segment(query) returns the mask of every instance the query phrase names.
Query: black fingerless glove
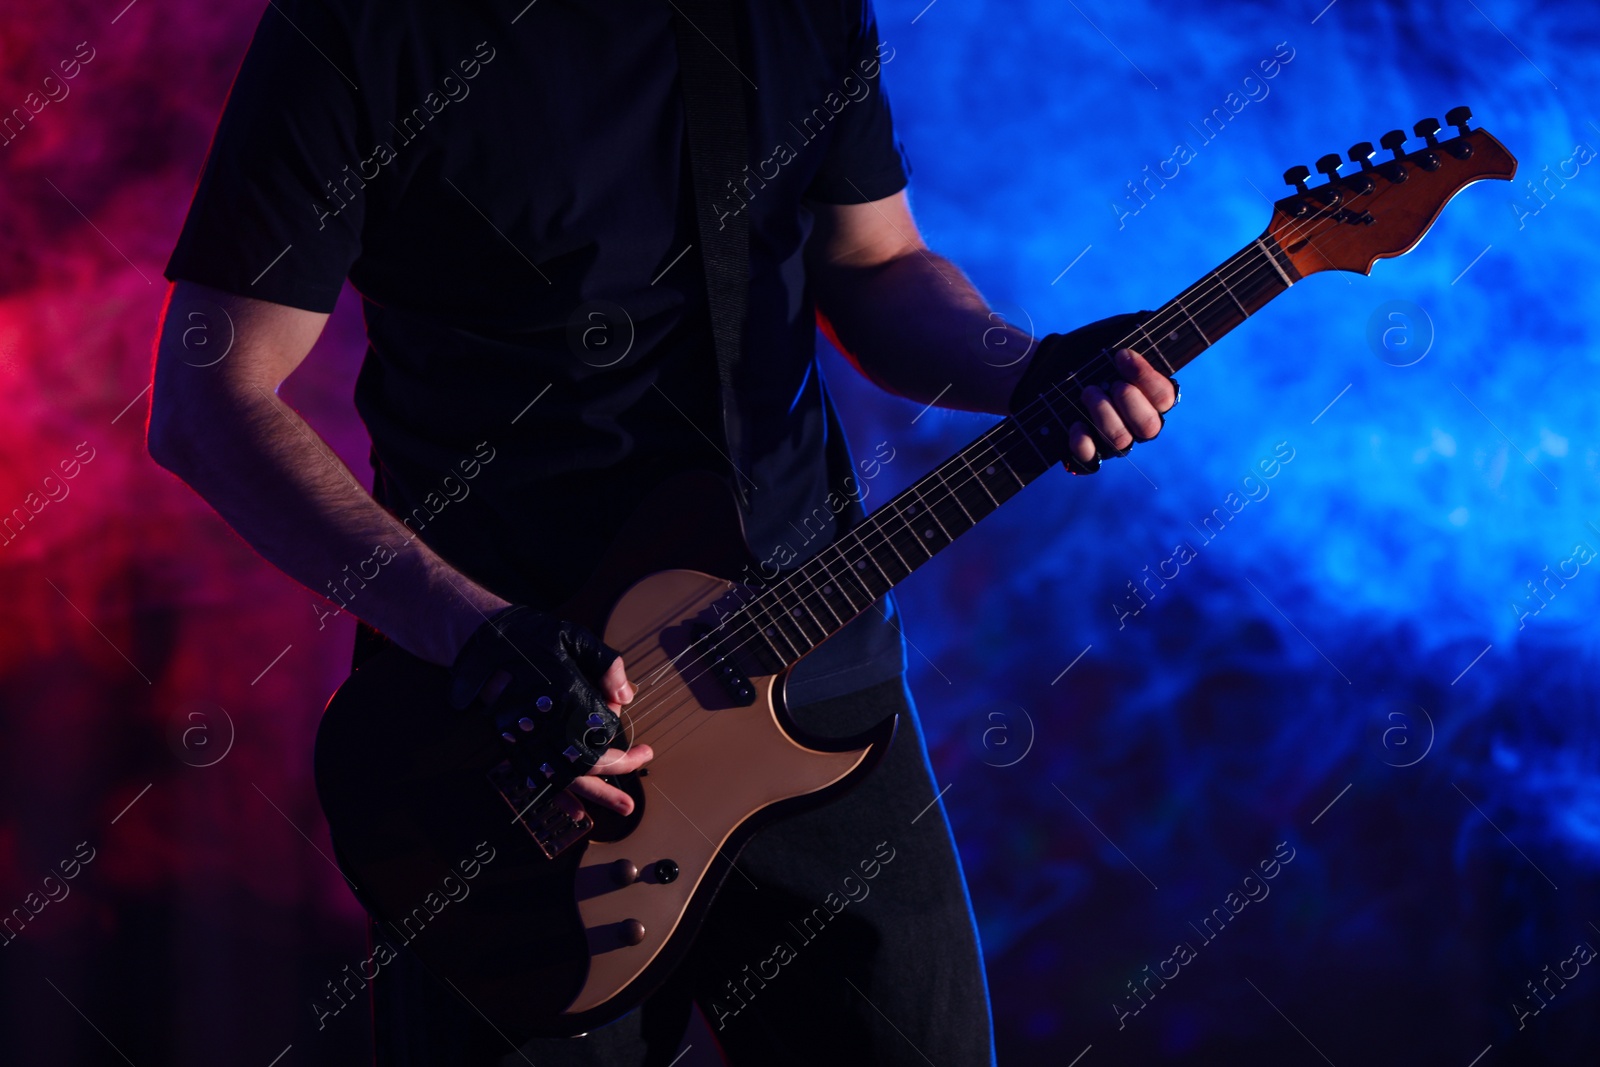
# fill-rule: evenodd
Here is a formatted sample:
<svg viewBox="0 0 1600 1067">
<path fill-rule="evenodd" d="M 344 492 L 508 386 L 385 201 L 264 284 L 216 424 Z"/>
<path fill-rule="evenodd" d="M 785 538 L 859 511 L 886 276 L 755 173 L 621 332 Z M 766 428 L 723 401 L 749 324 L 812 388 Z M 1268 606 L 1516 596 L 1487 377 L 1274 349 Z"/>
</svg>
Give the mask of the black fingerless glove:
<svg viewBox="0 0 1600 1067">
<path fill-rule="evenodd" d="M 1154 313 L 1141 311 L 1108 317 L 1063 334 L 1050 334 L 1040 339 L 1032 358 L 1011 395 L 1009 409 L 1013 415 L 1053 387 L 1061 384 L 1128 339 Z M 1083 421 L 1096 448 L 1096 457 L 1087 464 L 1080 461 L 1069 450 L 1063 463 L 1073 474 L 1091 474 L 1098 470 L 1103 458 L 1126 455 L 1128 450 L 1116 450 L 1103 436 L 1078 401 L 1083 387 L 1117 379 L 1117 375 L 1108 362 L 1102 376 L 1068 385 L 1062 397 L 1076 413 L 1077 418 L 1066 421 Z"/>
<path fill-rule="evenodd" d="M 484 711 L 507 742 L 514 746 L 518 762 L 527 776 L 562 788 L 594 765 L 608 746 L 619 739 L 620 723 L 595 686 L 619 654 L 582 627 L 526 606 L 513 605 L 496 612 L 472 634 L 451 665 L 450 703 L 460 711 L 472 706 Z M 489 679 L 503 669 L 512 679 L 490 705 L 478 698 Z"/>
</svg>

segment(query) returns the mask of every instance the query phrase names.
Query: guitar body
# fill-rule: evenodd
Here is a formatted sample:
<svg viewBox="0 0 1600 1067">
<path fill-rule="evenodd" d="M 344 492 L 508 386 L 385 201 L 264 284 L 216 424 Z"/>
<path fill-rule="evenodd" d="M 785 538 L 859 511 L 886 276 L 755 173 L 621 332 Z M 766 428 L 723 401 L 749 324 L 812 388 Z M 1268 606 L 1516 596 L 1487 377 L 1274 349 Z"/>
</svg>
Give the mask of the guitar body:
<svg viewBox="0 0 1600 1067">
<path fill-rule="evenodd" d="M 505 759 L 505 743 L 482 716 L 449 708 L 448 672 L 391 646 L 362 665 L 331 698 L 316 743 L 316 783 L 342 871 L 394 950 L 404 943 L 510 1038 L 573 1035 L 610 1021 L 636 1005 L 680 962 L 740 848 L 761 825 L 790 812 L 824 802 L 861 779 L 885 752 L 897 725 L 893 715 L 854 739 L 826 741 L 805 735 L 784 711 L 782 674 L 749 677 L 754 702 L 739 701 L 683 652 L 691 623 L 715 620 L 710 609 L 749 560 L 736 507 L 723 483 L 708 474 L 689 474 L 667 482 L 643 501 L 594 576 L 560 614 L 585 625 L 623 654 L 639 696 L 620 714 L 629 743 L 649 742 L 656 754 L 643 774 L 619 780 L 637 802 L 629 818 L 594 811 L 595 827 L 583 840 L 548 859 L 488 774 Z M 380 969 L 387 957 L 381 946 L 366 970 Z"/>
</svg>

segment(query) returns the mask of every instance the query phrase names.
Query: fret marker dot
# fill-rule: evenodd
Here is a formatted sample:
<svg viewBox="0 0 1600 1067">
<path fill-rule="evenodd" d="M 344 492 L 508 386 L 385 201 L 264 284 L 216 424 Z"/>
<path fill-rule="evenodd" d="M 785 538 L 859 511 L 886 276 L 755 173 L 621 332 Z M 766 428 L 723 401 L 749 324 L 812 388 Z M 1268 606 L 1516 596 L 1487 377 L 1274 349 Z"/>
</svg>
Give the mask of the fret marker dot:
<svg viewBox="0 0 1600 1067">
<path fill-rule="evenodd" d="M 984 470 L 987 475 L 993 475 L 995 472 L 995 467 L 991 465 Z"/>
<path fill-rule="evenodd" d="M 826 585 L 821 588 L 824 595 L 831 595 L 833 591 L 833 587 L 830 585 Z"/>
<path fill-rule="evenodd" d="M 1040 436 L 1047 436 L 1049 432 L 1049 426 L 1042 426 L 1039 431 Z"/>
<path fill-rule="evenodd" d="M 867 560 L 861 560 L 856 565 L 856 569 L 864 571 L 867 567 Z"/>
<path fill-rule="evenodd" d="M 934 531 L 931 529 L 925 529 L 923 534 L 926 539 L 932 539 L 934 535 Z"/>
<path fill-rule="evenodd" d="M 802 614 L 802 609 L 798 608 L 793 610 L 793 615 L 796 617 L 800 617 Z"/>
<path fill-rule="evenodd" d="M 776 627 L 769 627 L 765 633 L 769 636 L 774 636 L 776 633 Z"/>
</svg>

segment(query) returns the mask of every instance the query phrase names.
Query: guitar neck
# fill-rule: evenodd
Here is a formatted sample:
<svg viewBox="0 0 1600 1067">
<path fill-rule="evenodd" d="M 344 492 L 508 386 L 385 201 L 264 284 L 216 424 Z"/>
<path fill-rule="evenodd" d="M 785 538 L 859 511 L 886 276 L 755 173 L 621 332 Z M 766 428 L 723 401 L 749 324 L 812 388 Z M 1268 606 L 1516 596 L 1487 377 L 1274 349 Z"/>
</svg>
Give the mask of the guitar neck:
<svg viewBox="0 0 1600 1067">
<path fill-rule="evenodd" d="M 1065 458 L 1069 426 L 1080 420 L 1075 401 L 1083 386 L 1113 376 L 1106 352 L 1012 416 L 1007 417 L 881 507 L 810 560 L 760 590 L 737 613 L 762 636 L 756 649 L 770 670 L 790 666 L 1033 481 Z M 1131 347 L 1171 376 L 1301 277 L 1274 238 L 1269 233 L 1253 241 L 1159 309 L 1114 348 Z"/>
</svg>

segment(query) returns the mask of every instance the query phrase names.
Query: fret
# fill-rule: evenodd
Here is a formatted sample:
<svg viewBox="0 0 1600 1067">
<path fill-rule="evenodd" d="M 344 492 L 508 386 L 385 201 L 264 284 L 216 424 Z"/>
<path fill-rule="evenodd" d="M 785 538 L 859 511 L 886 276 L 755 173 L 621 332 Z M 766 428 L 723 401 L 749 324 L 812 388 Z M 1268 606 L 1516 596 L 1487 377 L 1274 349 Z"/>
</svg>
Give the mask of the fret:
<svg viewBox="0 0 1600 1067">
<path fill-rule="evenodd" d="M 951 539 L 949 533 L 939 521 L 936 512 L 919 493 L 917 497 L 919 503 L 912 508 L 907 509 L 906 514 L 910 517 L 914 517 L 918 512 L 927 517 L 931 517 L 947 539 Z M 915 485 L 911 491 L 916 492 Z"/>
<path fill-rule="evenodd" d="M 781 616 L 769 605 L 763 605 L 760 615 L 753 618 L 762 633 L 782 659 L 783 655 L 772 639 L 781 639 L 789 650 L 788 662 L 792 662 L 800 658 L 809 647 L 803 649 L 794 642 L 781 624 Z"/>
<path fill-rule="evenodd" d="M 792 619 L 811 648 L 820 643 L 833 631 L 812 611 L 803 594 L 792 579 L 788 584 L 790 595 L 788 599 L 781 602 L 784 608 L 784 617 Z M 815 638 L 811 635 L 815 630 Z"/>
<path fill-rule="evenodd" d="M 983 481 L 983 475 L 979 474 L 972 466 L 965 450 L 958 454 L 972 478 L 988 497 L 994 508 L 998 508 L 1001 502 L 993 493 Z M 992 473 L 994 469 L 991 465 L 988 469 Z"/>
<path fill-rule="evenodd" d="M 1182 312 L 1191 325 L 1199 335 L 1206 346 L 1209 348 L 1210 342 L 1203 331 L 1190 313 L 1186 305 L 1180 300 L 1174 301 Z"/>
<path fill-rule="evenodd" d="M 816 612 L 809 607 L 813 594 L 822 605 L 833 618 L 836 625 L 842 626 L 844 622 L 848 621 L 848 617 L 841 617 L 828 599 L 812 573 L 813 567 L 808 564 L 796 572 L 797 579 L 802 576 L 811 587 L 812 593 L 800 593 L 801 605 L 815 618 L 820 619 Z"/>
<path fill-rule="evenodd" d="M 1278 261 L 1272 250 L 1265 242 L 1273 238 L 1257 238 L 1254 243 L 1265 255 L 1268 261 L 1282 278 L 1285 289 L 1294 283 Z"/>
<path fill-rule="evenodd" d="M 1055 465 L 1056 460 L 1044 453 L 1034 439 L 1035 431 L 1024 422 L 1028 417 L 1026 408 L 1012 419 L 1013 425 L 1010 432 L 1021 437 L 1026 442 L 1039 463 L 1038 470 L 1030 472 L 1027 466 L 1023 470 L 1027 481 L 1031 481 Z M 1040 427 L 1039 437 L 1048 436 L 1048 426 Z"/>
<path fill-rule="evenodd" d="M 876 600 L 893 588 L 895 581 L 885 572 L 859 535 L 854 535 L 861 555 L 853 564 L 853 576 L 858 578 L 871 595 L 871 600 Z M 882 579 L 883 589 L 875 589 L 865 581 L 874 572 Z"/>
<path fill-rule="evenodd" d="M 879 593 L 875 593 L 866 582 L 862 572 L 856 568 L 858 564 L 870 562 L 864 557 L 853 563 L 841 549 L 832 549 L 837 558 L 837 570 L 833 564 L 829 565 L 828 572 L 849 603 L 854 613 L 858 614 L 878 599 Z M 852 582 L 861 595 L 862 603 L 858 604 L 855 596 L 851 595 L 850 589 Z"/>
<path fill-rule="evenodd" d="M 905 572 L 900 578 L 890 578 L 891 584 L 895 584 L 914 571 L 914 567 L 909 564 L 893 542 L 883 525 L 882 521 L 874 521 L 872 528 L 879 536 L 883 543 L 888 547 L 894 558 L 894 562 L 898 562 Z M 873 560 L 876 564 L 876 556 Z"/>
<path fill-rule="evenodd" d="M 831 584 L 837 588 L 849 607 L 852 617 L 863 609 L 850 594 L 846 579 L 852 579 L 850 566 L 837 549 L 831 547 L 818 555 L 816 562 L 822 569 Z M 844 565 L 841 574 L 835 572 L 831 563 L 823 562 L 823 557 L 828 551 L 832 551 Z M 824 585 L 823 590 L 826 595 L 828 585 Z M 866 602 L 870 603 L 872 598 L 868 597 Z"/>
<path fill-rule="evenodd" d="M 748 675 L 777 673 L 796 657 L 796 649 L 786 653 L 775 638 L 767 635 L 757 617 L 763 609 L 752 598 L 737 610 L 726 615 L 718 625 L 717 650 L 731 659 Z"/>
<path fill-rule="evenodd" d="M 1017 482 L 1017 492 L 1026 487 L 1028 482 L 1018 475 L 1007 459 L 1005 453 L 996 445 L 991 445 L 996 457 L 996 463 L 987 465 L 986 470 L 991 473 L 996 466 L 1003 466 L 1008 474 Z"/>
<path fill-rule="evenodd" d="M 1167 369 L 1166 373 L 1169 377 L 1176 374 L 1176 369 L 1168 358 L 1165 353 L 1151 336 L 1146 328 L 1146 324 L 1141 324 L 1138 330 L 1145 340 L 1145 345 L 1139 349 L 1140 354 L 1147 356 L 1153 352 Z M 1159 311 L 1151 319 L 1159 317 Z"/>
<path fill-rule="evenodd" d="M 922 504 L 908 504 L 904 509 L 899 509 L 899 520 L 910 537 L 930 560 L 936 552 L 950 542 L 950 535 L 939 523 L 939 517 Z M 944 537 L 944 544 L 934 544 L 940 536 Z M 914 493 L 916 486 L 912 486 L 906 493 Z"/>
<path fill-rule="evenodd" d="M 1237 297 L 1220 271 L 1212 273 L 1221 283 L 1224 289 L 1237 306 L 1244 317 L 1248 318 L 1250 312 Z"/>
<path fill-rule="evenodd" d="M 954 502 L 967 521 L 967 528 L 957 531 L 957 537 L 961 533 L 975 525 L 976 521 L 960 499 L 957 489 L 951 485 L 944 471 L 944 464 L 934 470 L 946 490 L 948 498 Z"/>
<path fill-rule="evenodd" d="M 1040 400 L 1044 408 L 1060 427 L 1063 433 L 1070 433 L 1071 422 L 1079 420 L 1064 418 L 1056 407 L 1057 400 L 1071 404 L 1081 417 L 1083 413 L 1077 402 L 1067 390 L 1077 391 L 1079 387 L 1074 379 L 1065 385 L 1053 385 L 1042 394 Z M 1058 394 L 1052 397 L 1052 393 Z"/>
</svg>

